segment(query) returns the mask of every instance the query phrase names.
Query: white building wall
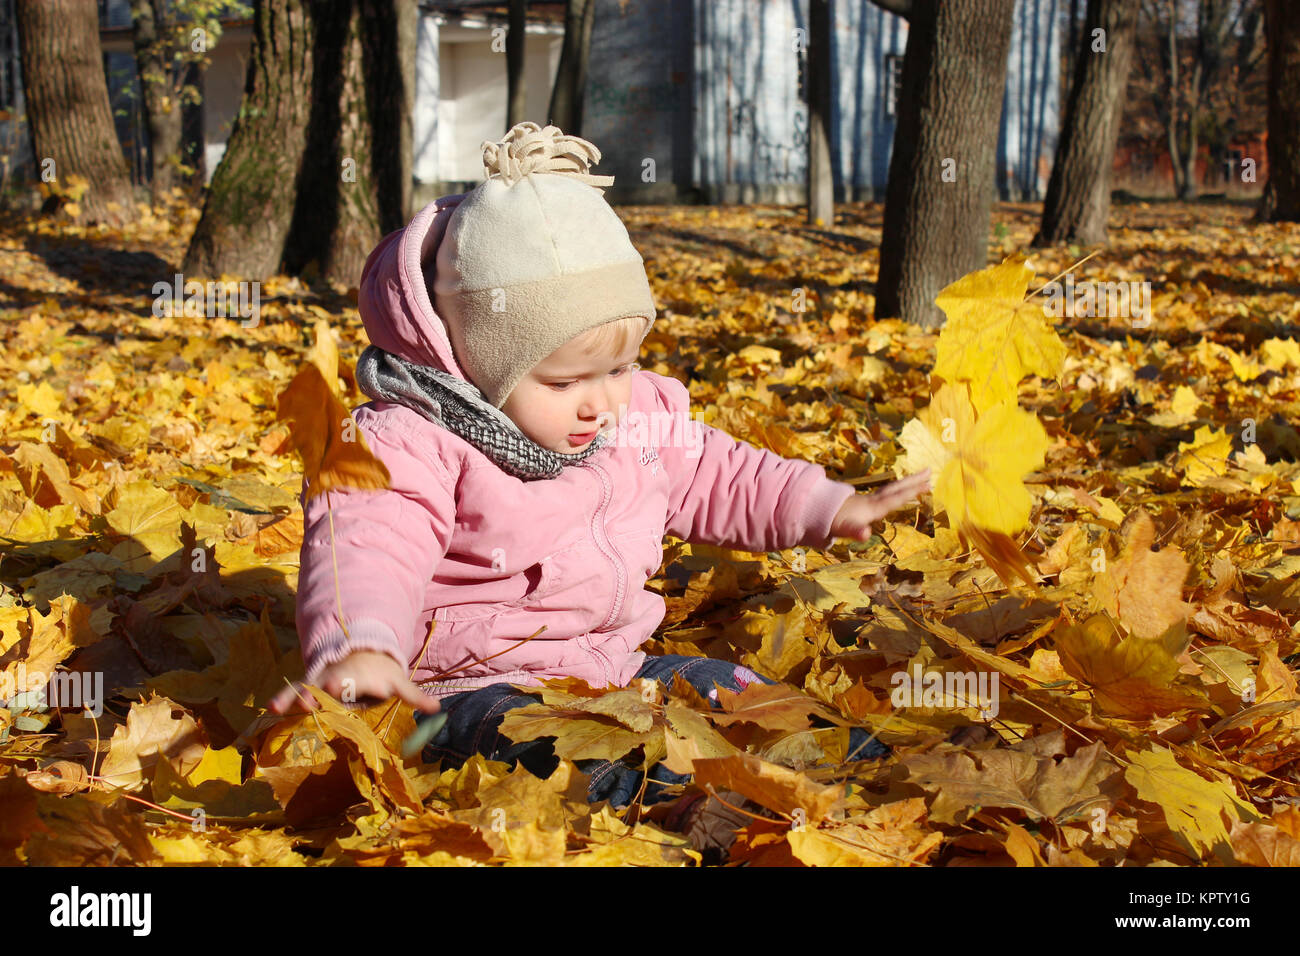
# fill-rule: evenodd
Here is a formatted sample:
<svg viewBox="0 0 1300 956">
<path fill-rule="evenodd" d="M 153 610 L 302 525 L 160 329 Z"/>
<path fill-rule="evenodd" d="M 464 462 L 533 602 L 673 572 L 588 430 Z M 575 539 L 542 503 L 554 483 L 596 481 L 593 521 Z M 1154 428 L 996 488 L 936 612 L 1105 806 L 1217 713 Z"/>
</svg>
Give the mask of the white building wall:
<svg viewBox="0 0 1300 956">
<path fill-rule="evenodd" d="M 428 70 L 437 89 L 420 87 L 424 80 L 417 81 L 417 99 L 422 95 L 423 115 L 418 115 L 416 141 L 428 144 L 415 153 L 418 182 L 467 182 L 473 185 L 483 181 L 482 142 L 500 140 L 507 131 L 506 64 L 503 29 L 495 37 L 488 27 L 449 23 L 437 25 L 436 68 Z M 551 91 L 562 45 L 562 31 L 534 24 L 527 29 L 525 48 L 525 119 L 545 126 Z M 416 67 L 434 66 L 433 40 L 430 34 Z"/>
<path fill-rule="evenodd" d="M 439 48 L 440 36 L 439 17 L 423 12 L 419 18 L 416 55 L 416 85 L 413 121 L 413 174 L 416 182 L 430 182 L 438 179 L 439 137 L 443 124 L 439 122 L 441 89 Z"/>
</svg>

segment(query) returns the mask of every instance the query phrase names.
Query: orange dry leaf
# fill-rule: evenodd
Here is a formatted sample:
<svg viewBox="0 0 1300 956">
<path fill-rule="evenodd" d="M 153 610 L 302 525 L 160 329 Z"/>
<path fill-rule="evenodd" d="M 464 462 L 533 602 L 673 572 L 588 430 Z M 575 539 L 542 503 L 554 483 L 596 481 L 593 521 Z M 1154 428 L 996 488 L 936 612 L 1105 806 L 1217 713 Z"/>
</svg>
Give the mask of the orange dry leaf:
<svg viewBox="0 0 1300 956">
<path fill-rule="evenodd" d="M 1055 634 L 1060 663 L 1066 672 L 1093 687 L 1097 706 L 1105 713 L 1128 718 L 1147 718 L 1186 709 L 1209 710 L 1209 703 L 1200 692 L 1173 685 L 1181 666 L 1177 656 L 1185 643 L 1183 636 L 1173 628 L 1159 641 L 1123 635 L 1106 615 L 1098 613 L 1083 622 L 1058 629 Z"/>
<path fill-rule="evenodd" d="M 176 763 L 182 777 L 199 764 L 207 747 L 194 719 L 180 707 L 164 697 L 152 696 L 148 702 L 134 704 L 129 712 L 126 724 L 118 728 L 111 740 L 108 754 L 98 772 L 105 785 L 111 788 L 136 789 L 143 785 L 146 773 L 160 758 Z"/>
<path fill-rule="evenodd" d="M 1188 563 L 1179 550 L 1171 545 L 1153 553 L 1151 549 L 1155 536 L 1155 528 L 1149 514 L 1142 508 L 1129 514 L 1120 530 L 1123 540 L 1122 552 L 1096 579 L 1094 593 L 1103 607 L 1122 622 L 1131 633 L 1140 638 L 1157 638 L 1187 618 L 1192 607 L 1182 601 L 1182 588 L 1188 572 Z"/>
<path fill-rule="evenodd" d="M 302 369 L 279 398 L 277 418 L 291 422 L 291 439 L 301 456 L 308 485 L 307 494 L 309 498 L 328 490 L 339 488 L 382 489 L 390 486 L 391 478 L 385 465 L 370 453 L 362 435 L 348 411 L 330 389 L 317 366 L 311 363 Z"/>
<path fill-rule="evenodd" d="M 903 866 L 922 863 L 942 842 L 942 833 L 927 830 L 922 824 L 926 814 L 925 801 L 919 797 L 887 804 L 871 811 L 860 821 L 822 828 L 802 827 L 792 828 L 787 836 L 791 851 L 798 860 L 809 866 Z"/>
<path fill-rule="evenodd" d="M 740 754 L 735 756 L 698 760 L 694 762 L 695 782 L 701 786 L 712 784 L 719 790 L 734 790 L 763 806 L 789 816 L 800 810 L 806 823 L 813 825 L 824 818 L 842 799 L 842 788 L 825 786 L 814 782 L 803 774 L 748 754 Z"/>
</svg>

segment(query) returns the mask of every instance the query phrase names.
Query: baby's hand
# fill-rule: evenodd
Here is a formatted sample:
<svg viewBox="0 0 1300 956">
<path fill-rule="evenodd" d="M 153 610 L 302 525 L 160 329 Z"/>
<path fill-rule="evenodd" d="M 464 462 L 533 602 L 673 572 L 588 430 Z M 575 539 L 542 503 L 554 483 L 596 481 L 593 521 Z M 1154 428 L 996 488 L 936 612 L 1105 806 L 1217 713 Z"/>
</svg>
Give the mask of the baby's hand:
<svg viewBox="0 0 1300 956">
<path fill-rule="evenodd" d="M 836 537 L 844 537 L 866 540 L 872 536 L 871 524 L 930 489 L 930 468 L 886 485 L 873 494 L 856 494 L 847 499 L 835 516 L 831 526 L 831 534 Z"/>
<path fill-rule="evenodd" d="M 316 685 L 334 697 L 341 697 L 345 687 L 360 701 L 368 696 L 383 701 L 395 696 L 410 703 L 415 709 L 428 713 L 437 713 L 440 708 L 437 701 L 423 692 L 410 680 L 401 664 L 389 654 L 370 651 L 355 651 L 345 658 L 324 668 L 315 680 Z M 268 711 L 282 715 L 296 702 L 308 710 L 314 710 L 319 705 L 304 688 L 301 683 L 281 690 L 268 704 Z"/>
</svg>

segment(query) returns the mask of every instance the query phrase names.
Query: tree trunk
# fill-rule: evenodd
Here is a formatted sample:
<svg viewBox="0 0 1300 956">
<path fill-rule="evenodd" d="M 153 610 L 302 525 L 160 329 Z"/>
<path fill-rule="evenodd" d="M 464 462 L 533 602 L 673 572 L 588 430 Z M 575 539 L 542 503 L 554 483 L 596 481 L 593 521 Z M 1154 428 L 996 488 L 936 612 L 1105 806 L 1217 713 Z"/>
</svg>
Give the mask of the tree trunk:
<svg viewBox="0 0 1300 956">
<path fill-rule="evenodd" d="M 402 125 L 406 122 L 404 84 L 398 37 L 398 5 L 406 0 L 331 0 L 328 17 L 317 24 L 312 111 L 296 207 L 284 253 L 284 268 L 291 273 L 301 272 L 314 260 L 325 280 L 351 287 L 358 284 L 365 259 L 383 235 L 404 225 Z"/>
<path fill-rule="evenodd" d="M 323 0 L 256 0 L 244 97 L 227 146 L 212 181 L 200 219 L 181 267 L 186 274 L 213 276 L 228 273 L 260 279 L 278 271 L 293 212 L 312 102 L 302 91 L 313 89 L 313 13 Z"/>
<path fill-rule="evenodd" d="M 831 156 L 832 78 L 832 11 L 828 0 L 809 0 L 809 22 L 810 46 L 807 56 L 809 126 L 808 149 L 808 199 L 807 222 L 811 225 L 819 225 L 829 229 L 834 223 L 833 173 Z"/>
<path fill-rule="evenodd" d="M 399 119 L 399 142 L 398 157 L 401 192 L 400 208 L 397 212 L 397 228 L 403 226 L 416 212 L 412 207 L 414 194 L 414 122 L 417 79 L 417 50 L 420 12 L 418 0 L 394 0 L 396 9 L 398 59 L 401 65 L 402 107 Z"/>
<path fill-rule="evenodd" d="M 174 95 L 171 64 L 164 60 L 157 42 L 158 29 L 166 24 L 169 13 L 163 0 L 131 0 L 131 9 L 135 58 L 150 140 L 151 172 L 150 180 L 152 200 L 158 204 L 169 194 L 177 179 L 182 137 L 182 108 L 178 97 Z"/>
<path fill-rule="evenodd" d="M 935 294 L 952 281 L 987 264 L 987 243 L 994 188 L 997 137 L 1001 111 L 1014 0 L 918 0 L 913 5 L 904 63 L 898 120 L 889 169 L 875 316 L 879 318 L 898 316 L 909 322 L 937 328 L 944 316 L 934 305 Z"/>
<path fill-rule="evenodd" d="M 1269 180 L 1261 213 L 1265 221 L 1300 221 L 1300 9 L 1293 0 L 1265 0 L 1266 33 L 1268 49 L 1268 138 Z"/>
<path fill-rule="evenodd" d="M 1166 44 L 1166 55 L 1168 63 L 1169 97 L 1169 107 L 1167 127 L 1167 139 L 1171 169 L 1176 195 L 1181 195 L 1185 188 L 1183 177 L 1185 172 L 1182 160 L 1179 132 L 1181 113 L 1179 102 L 1179 66 L 1177 40 L 1178 9 L 1177 0 L 1169 0 L 1169 26 Z"/>
<path fill-rule="evenodd" d="M 555 125 L 568 135 L 581 135 L 586 73 L 595 6 L 595 0 L 566 0 L 565 34 L 548 112 L 548 125 Z"/>
<path fill-rule="evenodd" d="M 1075 53 L 1076 69 L 1046 196 L 1040 230 L 1031 245 L 1090 244 L 1106 242 L 1112 172 L 1136 30 L 1137 12 L 1131 0 L 1089 0 L 1082 41 Z M 1100 41 L 1094 41 L 1093 30 L 1105 30 Z M 1104 50 L 1095 49 L 1099 42 L 1104 42 Z"/>
<path fill-rule="evenodd" d="M 83 177 L 89 185 L 79 202 L 81 222 L 123 225 L 136 217 L 129 170 L 113 124 L 102 59 L 96 6 L 86 0 L 16 0 L 15 13 L 19 36 L 22 79 L 38 174 L 65 189 L 71 176 Z"/>
<path fill-rule="evenodd" d="M 1182 171 L 1179 177 L 1179 187 L 1178 196 L 1179 200 L 1191 200 L 1197 197 L 1199 189 L 1196 179 L 1196 162 L 1199 145 L 1198 140 L 1198 131 L 1195 114 L 1189 111 L 1186 127 L 1186 149 L 1181 153 Z"/>
<path fill-rule="evenodd" d="M 517 124 L 526 120 L 526 89 L 524 78 L 527 0 L 510 0 L 508 30 L 506 42 L 507 88 L 507 110 L 506 133 Z"/>
</svg>

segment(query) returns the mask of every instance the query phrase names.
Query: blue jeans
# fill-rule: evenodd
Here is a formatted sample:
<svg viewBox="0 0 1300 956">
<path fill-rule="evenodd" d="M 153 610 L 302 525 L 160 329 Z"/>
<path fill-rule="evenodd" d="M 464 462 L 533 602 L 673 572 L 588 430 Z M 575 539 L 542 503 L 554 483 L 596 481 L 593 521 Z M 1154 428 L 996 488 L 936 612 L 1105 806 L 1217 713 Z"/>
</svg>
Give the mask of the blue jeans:
<svg viewBox="0 0 1300 956">
<path fill-rule="evenodd" d="M 515 743 L 498 732 L 506 710 L 537 702 L 540 698 L 504 683 L 450 695 L 441 700 L 441 711 L 447 715 L 446 722 L 422 753 L 425 761 L 443 760 L 445 766 L 459 766 L 474 753 L 514 766 L 517 762 L 537 777 L 548 778 L 559 764 L 548 737 Z M 757 680 L 771 685 L 778 682 L 733 663 L 695 656 L 667 655 L 648 657 L 635 677 L 655 679 L 671 686 L 672 674 L 679 674 L 717 708 L 715 683 L 734 692 Z M 587 802 L 609 801 L 614 808 L 628 805 L 642 787 L 643 772 L 626 761 L 578 760 L 574 764 L 590 776 Z M 674 773 L 658 762 L 650 770 L 643 801 L 644 805 L 672 797 L 664 793 L 664 786 L 688 783 L 690 775 Z M 879 759 L 890 751 L 861 727 L 851 727 L 848 760 Z M 431 715 L 416 713 L 417 722 Z"/>
</svg>

